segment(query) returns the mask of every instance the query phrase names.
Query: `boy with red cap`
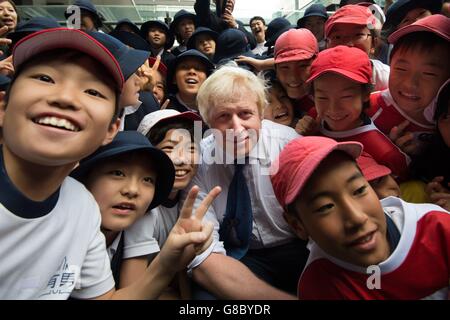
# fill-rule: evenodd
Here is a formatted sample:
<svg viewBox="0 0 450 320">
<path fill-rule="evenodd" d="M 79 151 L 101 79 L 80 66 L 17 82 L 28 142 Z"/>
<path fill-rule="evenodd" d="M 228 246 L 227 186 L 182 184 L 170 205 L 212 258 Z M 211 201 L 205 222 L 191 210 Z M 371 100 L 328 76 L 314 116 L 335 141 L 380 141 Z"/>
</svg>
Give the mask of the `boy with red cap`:
<svg viewBox="0 0 450 320">
<path fill-rule="evenodd" d="M 322 120 L 318 127 L 322 135 L 341 141 L 347 141 L 351 140 L 360 142 L 364 145 L 365 149 L 378 163 L 383 164 L 390 168 L 395 176 L 405 177 L 410 159 L 381 132 L 376 127 L 364 111 L 368 106 L 371 87 L 372 66 L 368 57 L 363 51 L 356 48 L 344 46 L 339 46 L 321 51 L 311 67 L 311 74 L 308 80 L 312 85 L 316 108 L 318 115 Z"/>
<path fill-rule="evenodd" d="M 309 259 L 298 283 L 298 298 L 305 299 L 449 299 L 450 249 L 450 213 L 435 205 L 407 203 L 398 198 L 390 197 L 380 201 L 354 160 L 362 153 L 362 145 L 356 142 L 339 142 L 323 137 L 304 137 L 293 140 L 285 147 L 274 165 L 278 170 L 272 174 L 271 179 L 276 197 L 285 210 L 284 217 L 300 238 L 309 240 L 308 247 L 310 251 Z"/>
<path fill-rule="evenodd" d="M 308 93 L 309 90 L 306 81 L 309 77 L 311 64 L 319 52 L 318 44 L 316 39 L 312 32 L 307 29 L 291 29 L 281 35 L 277 40 L 275 44 L 274 55 L 274 59 L 276 74 L 277 78 L 286 91 L 289 98 L 293 100 L 294 110 L 297 116 L 301 116 L 314 106 L 313 99 Z"/>
<path fill-rule="evenodd" d="M 426 142 L 426 135 L 435 131 L 434 121 L 432 117 L 432 112 L 438 90 L 450 76 L 450 62 L 448 58 L 450 54 L 450 19 L 442 15 L 432 15 L 400 29 L 392 34 L 388 40 L 395 45 L 391 55 L 391 73 L 389 79 L 389 88 L 383 91 L 373 93 L 371 97 L 371 106 L 367 113 L 371 117 L 375 124 L 383 133 L 391 135 L 391 139 L 404 150 L 409 153 L 415 154 L 419 149 L 421 138 Z M 402 131 L 409 132 L 402 136 Z"/>
<path fill-rule="evenodd" d="M 327 21 L 325 25 L 325 36 L 327 40 L 327 48 L 331 48 L 340 45 L 344 45 L 358 48 L 365 52 L 369 57 L 373 57 L 377 44 L 378 38 L 376 30 L 380 23 L 378 19 L 372 13 L 369 7 L 358 5 L 346 5 L 335 12 Z M 375 86 L 375 90 L 382 90 L 388 87 L 389 70 L 389 66 L 384 64 L 378 60 L 371 59 L 372 69 L 372 82 Z"/>
</svg>

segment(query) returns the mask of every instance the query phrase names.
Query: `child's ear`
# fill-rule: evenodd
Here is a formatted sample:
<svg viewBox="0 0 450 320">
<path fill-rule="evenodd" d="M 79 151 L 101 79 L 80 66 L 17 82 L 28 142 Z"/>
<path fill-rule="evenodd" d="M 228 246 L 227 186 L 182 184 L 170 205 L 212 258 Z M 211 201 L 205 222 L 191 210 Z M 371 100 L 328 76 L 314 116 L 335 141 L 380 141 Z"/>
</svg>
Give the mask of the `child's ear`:
<svg viewBox="0 0 450 320">
<path fill-rule="evenodd" d="M 118 132 L 120 127 L 121 120 L 118 116 L 115 121 L 111 123 L 108 129 L 107 133 L 103 142 L 102 141 L 102 146 L 106 145 L 112 141 Z"/>
<path fill-rule="evenodd" d="M 284 212 L 283 211 L 283 215 L 285 219 L 290 226 L 291 228 L 298 237 L 304 240 L 308 240 L 309 236 L 302 222 L 298 217 L 288 213 Z"/>
</svg>

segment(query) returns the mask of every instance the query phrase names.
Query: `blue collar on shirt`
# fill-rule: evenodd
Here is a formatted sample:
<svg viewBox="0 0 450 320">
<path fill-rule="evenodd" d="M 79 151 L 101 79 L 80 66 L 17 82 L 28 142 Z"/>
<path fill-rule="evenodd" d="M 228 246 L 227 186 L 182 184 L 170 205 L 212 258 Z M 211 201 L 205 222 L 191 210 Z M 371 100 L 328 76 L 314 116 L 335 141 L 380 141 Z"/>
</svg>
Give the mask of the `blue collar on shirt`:
<svg viewBox="0 0 450 320">
<path fill-rule="evenodd" d="M 27 219 L 39 218 L 51 212 L 58 202 L 60 189 L 54 192 L 50 197 L 43 201 L 37 202 L 29 199 L 18 190 L 8 176 L 5 168 L 3 156 L 2 148 L 0 145 L 0 202 L 4 207 L 17 216 Z"/>
<path fill-rule="evenodd" d="M 401 235 L 397 227 L 391 218 L 385 213 L 387 229 L 386 231 L 387 237 L 388 243 L 389 241 L 390 250 L 391 254 L 396 248 L 400 240 Z"/>
</svg>

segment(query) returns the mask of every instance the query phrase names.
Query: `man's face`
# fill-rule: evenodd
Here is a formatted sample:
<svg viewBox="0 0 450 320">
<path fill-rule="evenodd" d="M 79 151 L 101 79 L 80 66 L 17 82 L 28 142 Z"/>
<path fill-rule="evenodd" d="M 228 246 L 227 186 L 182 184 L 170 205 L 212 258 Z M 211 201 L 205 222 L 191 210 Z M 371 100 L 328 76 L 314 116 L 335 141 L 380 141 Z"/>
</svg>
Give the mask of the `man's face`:
<svg viewBox="0 0 450 320">
<path fill-rule="evenodd" d="M 320 248 L 328 254 L 341 260 L 355 265 L 365 267 L 378 264 L 388 258 L 390 250 L 386 236 L 386 222 L 383 210 L 376 194 L 370 186 L 354 162 L 347 156 L 340 153 L 333 153 L 320 164 L 308 181 L 307 185 L 296 199 L 295 206 L 297 217 L 291 218 L 289 222 L 299 236 L 306 239 L 310 238 L 314 240 Z"/>
<path fill-rule="evenodd" d="M 253 20 L 250 26 L 253 34 L 257 39 L 260 38 L 265 39 L 265 26 L 261 20 Z"/>
<path fill-rule="evenodd" d="M 194 141 L 192 141 L 190 133 L 186 130 L 180 129 L 172 129 L 166 132 L 165 137 L 156 147 L 166 153 L 173 162 L 175 169 L 175 179 L 172 191 L 177 191 L 185 189 L 189 184 L 197 171 L 199 159 L 199 151 L 198 147 Z"/>
<path fill-rule="evenodd" d="M 154 197 L 157 174 L 151 165 L 151 161 L 141 153 L 132 153 L 109 160 L 95 168 L 88 179 L 87 187 L 94 197 L 99 206 L 102 218 L 102 229 L 119 232 L 130 226 L 144 215 Z"/>
<path fill-rule="evenodd" d="M 230 97 L 230 101 L 226 102 L 217 102 L 209 113 L 209 124 L 211 128 L 216 129 L 221 133 L 221 139 L 217 140 L 221 145 L 226 153 L 234 155 L 236 157 L 243 157 L 249 154 L 257 142 L 259 135 L 259 131 L 261 127 L 261 116 L 258 109 L 255 95 L 247 91 L 247 94 L 242 94 L 237 100 Z"/>
<path fill-rule="evenodd" d="M 280 82 L 286 91 L 290 99 L 300 99 L 307 95 L 308 91 L 308 86 L 306 82 L 310 75 L 310 70 L 313 59 L 309 59 L 307 60 L 300 60 L 296 61 L 284 62 L 276 64 L 276 74 L 277 78 Z"/>
<path fill-rule="evenodd" d="M 115 110 L 116 96 L 112 82 L 104 75 L 105 71 L 98 66 L 98 62 L 87 56 L 73 59 L 60 59 L 56 56 L 53 60 L 37 61 L 27 66 L 20 74 L 12 86 L 8 103 L 5 110 L 0 110 L 0 124 L 3 128 L 5 146 L 18 157 L 39 165 L 54 166 L 61 166 L 75 163 L 93 152 L 101 145 L 110 142 L 117 132 L 118 124 L 110 125 Z"/>
<path fill-rule="evenodd" d="M 427 51 L 417 48 L 413 48 L 406 50 L 399 49 L 393 56 L 391 62 L 391 69 L 389 79 L 389 90 L 394 100 L 401 109 L 410 116 L 420 122 L 424 122 L 423 110 L 432 102 L 441 86 L 450 77 L 450 63 L 448 58 L 449 54 L 448 47 L 438 45 L 431 51 Z"/>
</svg>

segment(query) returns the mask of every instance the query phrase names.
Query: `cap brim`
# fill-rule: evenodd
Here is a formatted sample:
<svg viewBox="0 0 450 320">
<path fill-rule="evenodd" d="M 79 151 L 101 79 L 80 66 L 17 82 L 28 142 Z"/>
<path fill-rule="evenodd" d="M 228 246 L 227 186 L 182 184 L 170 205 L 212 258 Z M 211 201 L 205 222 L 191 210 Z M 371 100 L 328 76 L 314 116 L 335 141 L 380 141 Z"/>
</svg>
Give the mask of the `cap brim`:
<svg viewBox="0 0 450 320">
<path fill-rule="evenodd" d="M 361 168 L 360 168 L 363 174 L 367 181 L 371 181 L 388 175 L 391 174 L 391 170 L 387 167 L 382 165 L 377 164 L 365 169 Z"/>
<path fill-rule="evenodd" d="M 388 42 L 392 44 L 394 44 L 402 37 L 407 34 L 415 32 L 431 32 L 439 36 L 448 41 L 450 40 L 450 37 L 444 33 L 438 30 L 431 28 L 428 26 L 418 25 L 413 24 L 406 26 L 392 33 L 388 38 Z"/>
<path fill-rule="evenodd" d="M 294 201 L 316 169 L 327 156 L 332 152 L 338 150 L 345 152 L 355 159 L 361 155 L 363 148 L 362 144 L 355 142 L 350 141 L 348 142 L 340 142 L 328 148 L 323 150 L 319 153 L 315 153 L 306 157 L 300 166 L 296 168 L 291 181 L 294 181 L 290 189 L 287 193 L 284 203 L 287 205 Z"/>
<path fill-rule="evenodd" d="M 277 64 L 285 62 L 297 61 L 302 60 L 307 60 L 312 58 L 317 54 L 314 52 L 312 53 L 308 51 L 300 49 L 301 50 L 291 50 L 285 53 L 278 54 L 274 59 L 274 63 Z"/>
<path fill-rule="evenodd" d="M 308 78 L 306 82 L 308 83 L 315 80 L 316 79 L 322 75 L 326 73 L 330 73 L 330 72 L 338 74 L 343 76 L 353 81 L 364 84 L 368 84 L 367 79 L 359 75 L 349 71 L 335 68 L 330 68 L 317 73 L 312 75 L 310 78 Z"/>
<path fill-rule="evenodd" d="M 110 73 L 120 90 L 123 88 L 124 78 L 119 64 L 110 51 L 99 42 L 84 32 L 76 29 L 60 28 L 53 29 L 48 29 L 33 33 L 20 40 L 13 49 L 13 63 L 16 70 L 25 62 L 31 58 L 44 52 L 57 49 L 73 49 L 85 53 L 101 63 Z"/>
</svg>

